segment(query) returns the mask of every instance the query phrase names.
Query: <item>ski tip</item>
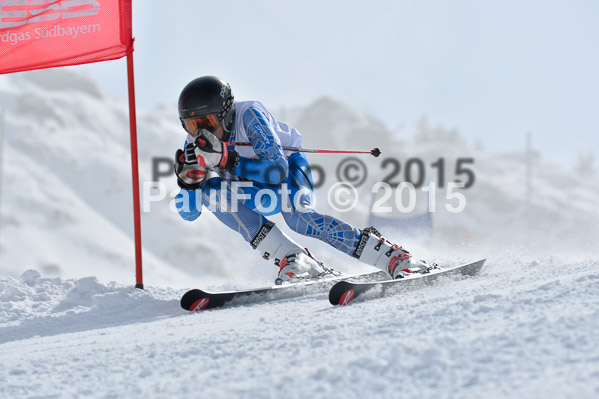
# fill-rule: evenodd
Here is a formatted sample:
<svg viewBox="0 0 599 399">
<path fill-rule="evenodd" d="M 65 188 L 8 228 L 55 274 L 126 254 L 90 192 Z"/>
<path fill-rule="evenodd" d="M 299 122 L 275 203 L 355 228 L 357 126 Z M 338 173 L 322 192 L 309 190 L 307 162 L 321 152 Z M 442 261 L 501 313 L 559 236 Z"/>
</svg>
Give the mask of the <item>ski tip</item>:
<svg viewBox="0 0 599 399">
<path fill-rule="evenodd" d="M 353 289 L 349 289 L 342 294 L 338 302 L 338 305 L 343 306 L 349 305 L 353 299 L 355 294 L 355 292 Z"/>
<path fill-rule="evenodd" d="M 193 312 L 204 310 L 208 306 L 210 302 L 210 298 L 205 296 L 204 292 L 200 290 L 195 289 L 189 291 L 185 293 L 181 299 L 180 304 L 183 309 Z"/>
<path fill-rule="evenodd" d="M 351 283 L 346 281 L 340 281 L 334 285 L 331 289 L 329 293 L 329 301 L 332 305 L 336 305 L 345 306 L 351 303 L 355 296 L 355 291 Z"/>
<path fill-rule="evenodd" d="M 191 306 L 189 310 L 193 312 L 198 311 L 204 310 L 208 305 L 210 302 L 210 298 L 203 298 L 196 300 Z"/>
</svg>

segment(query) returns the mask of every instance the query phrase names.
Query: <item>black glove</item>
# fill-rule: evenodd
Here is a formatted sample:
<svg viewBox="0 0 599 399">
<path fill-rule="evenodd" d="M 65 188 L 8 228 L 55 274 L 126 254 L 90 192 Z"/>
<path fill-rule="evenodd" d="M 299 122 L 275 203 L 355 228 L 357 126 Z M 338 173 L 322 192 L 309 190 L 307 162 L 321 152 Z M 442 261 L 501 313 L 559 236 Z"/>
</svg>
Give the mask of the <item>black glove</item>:
<svg viewBox="0 0 599 399">
<path fill-rule="evenodd" d="M 180 149 L 177 150 L 175 158 L 174 169 L 177 176 L 177 180 L 179 187 L 188 190 L 195 190 L 199 188 L 202 182 L 206 177 L 207 167 L 201 164 L 200 160 L 196 156 L 195 151 L 196 147 L 194 143 L 189 143 L 185 148 L 185 153 Z"/>
<path fill-rule="evenodd" d="M 196 148 L 195 153 L 200 163 L 200 158 L 204 160 L 207 168 L 216 168 L 225 169 L 232 172 L 238 161 L 239 156 L 237 152 L 233 150 L 229 150 L 226 145 L 210 132 L 208 130 L 202 129 L 195 141 Z"/>
</svg>

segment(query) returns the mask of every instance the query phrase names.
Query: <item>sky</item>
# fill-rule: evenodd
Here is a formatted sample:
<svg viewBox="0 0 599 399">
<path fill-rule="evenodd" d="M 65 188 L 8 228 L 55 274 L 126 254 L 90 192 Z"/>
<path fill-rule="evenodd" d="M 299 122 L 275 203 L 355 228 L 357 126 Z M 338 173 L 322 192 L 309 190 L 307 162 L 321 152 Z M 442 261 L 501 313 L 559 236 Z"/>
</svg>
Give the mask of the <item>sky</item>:
<svg viewBox="0 0 599 399">
<path fill-rule="evenodd" d="M 420 117 L 426 116 L 431 124 L 457 129 L 471 143 L 480 142 L 486 150 L 519 151 L 524 150 L 526 133 L 531 132 L 533 146 L 545 156 L 560 162 L 574 163 L 578 155 L 599 149 L 599 52 L 597 46 L 599 35 L 599 2 L 593 1 L 425 1 L 317 1 L 285 2 L 270 0 L 213 2 L 184 0 L 135 0 L 133 12 L 137 104 L 140 110 L 150 110 L 160 104 L 172 106 L 176 118 L 176 102 L 181 89 L 191 80 L 202 75 L 216 75 L 230 82 L 237 100 L 258 99 L 272 109 L 306 105 L 320 96 L 327 95 L 372 115 L 399 136 L 411 136 Z M 127 97 L 125 60 L 76 67 L 90 72 L 107 93 L 123 99 Z"/>
</svg>

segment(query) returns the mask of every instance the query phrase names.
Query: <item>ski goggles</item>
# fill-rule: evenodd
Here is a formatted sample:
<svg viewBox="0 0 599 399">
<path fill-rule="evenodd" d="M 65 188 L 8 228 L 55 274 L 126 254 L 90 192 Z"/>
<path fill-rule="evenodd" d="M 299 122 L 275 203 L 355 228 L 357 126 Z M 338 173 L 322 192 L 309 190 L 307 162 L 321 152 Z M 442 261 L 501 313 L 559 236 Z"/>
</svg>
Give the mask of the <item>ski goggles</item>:
<svg viewBox="0 0 599 399">
<path fill-rule="evenodd" d="M 195 137 L 201 129 L 205 129 L 211 132 L 213 132 L 217 129 L 220 124 L 220 121 L 215 113 L 203 116 L 185 119 L 182 119 L 183 126 L 188 133 Z"/>
</svg>

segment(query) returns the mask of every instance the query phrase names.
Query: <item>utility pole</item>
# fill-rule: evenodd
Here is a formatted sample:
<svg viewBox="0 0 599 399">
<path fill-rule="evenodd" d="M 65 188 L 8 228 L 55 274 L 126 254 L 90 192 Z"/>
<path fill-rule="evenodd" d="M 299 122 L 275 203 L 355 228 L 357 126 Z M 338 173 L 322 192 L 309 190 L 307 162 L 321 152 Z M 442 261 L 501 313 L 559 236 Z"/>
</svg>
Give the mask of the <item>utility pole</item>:
<svg viewBox="0 0 599 399">
<path fill-rule="evenodd" d="M 526 203 L 524 208 L 526 225 L 530 239 L 532 240 L 537 236 L 534 228 L 534 219 L 532 205 L 532 177 L 533 159 L 534 155 L 532 147 L 532 135 L 530 131 L 526 133 L 525 163 L 526 167 L 525 197 Z"/>
<path fill-rule="evenodd" d="M 532 159 L 533 157 L 531 132 L 527 132 L 526 135 L 526 197 L 527 211 L 529 211 L 531 207 L 532 195 Z"/>
</svg>

